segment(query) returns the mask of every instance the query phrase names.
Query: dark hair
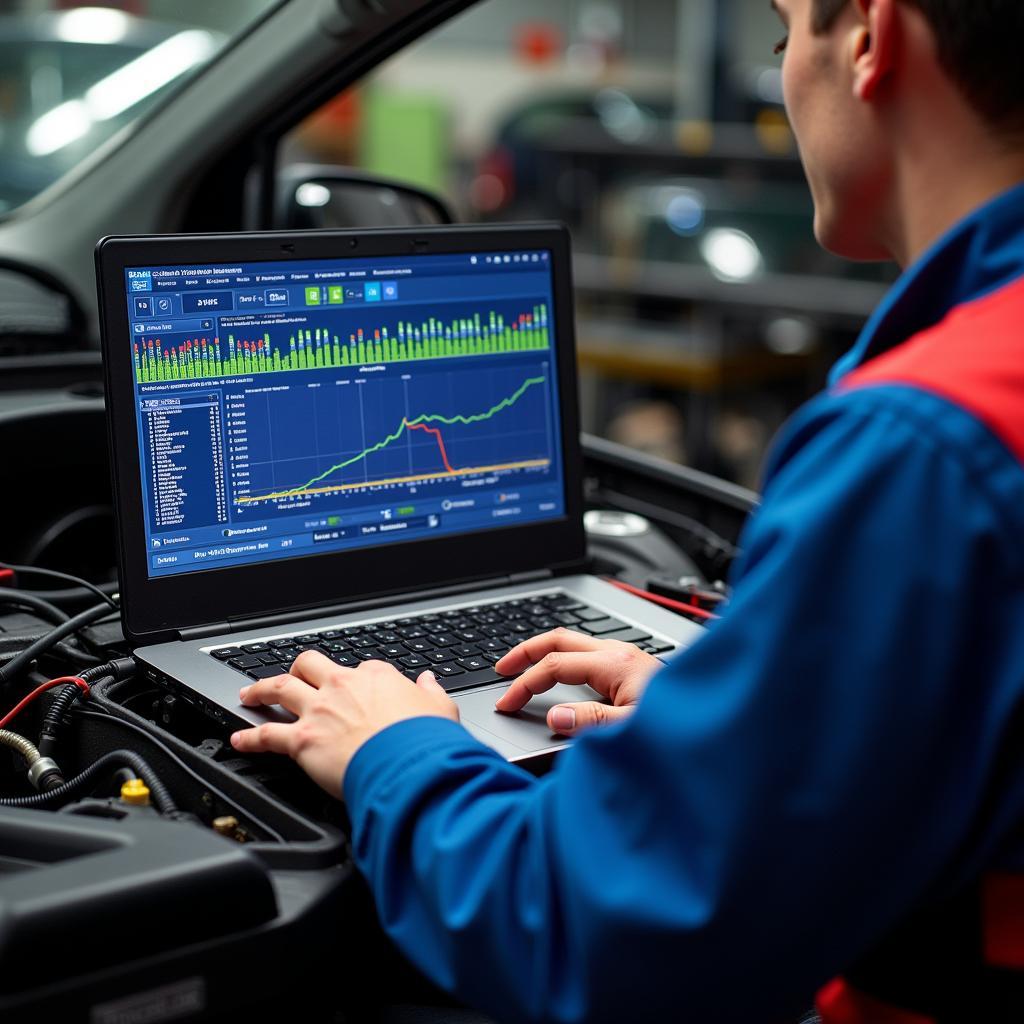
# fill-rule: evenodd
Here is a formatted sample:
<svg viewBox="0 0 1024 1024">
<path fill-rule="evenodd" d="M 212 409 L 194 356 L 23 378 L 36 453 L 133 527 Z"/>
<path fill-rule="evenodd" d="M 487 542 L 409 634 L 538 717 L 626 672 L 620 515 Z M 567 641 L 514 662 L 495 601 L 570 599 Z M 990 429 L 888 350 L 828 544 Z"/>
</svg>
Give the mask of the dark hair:
<svg viewBox="0 0 1024 1024">
<path fill-rule="evenodd" d="M 1024 130 L 1024 62 L 1019 51 L 1024 34 L 1024 2 L 1020 0 L 904 0 L 920 9 L 935 32 L 940 60 L 945 70 L 960 87 L 973 107 L 996 128 L 1018 131 Z M 812 27 L 817 32 L 826 31 L 851 0 L 812 0 Z"/>
</svg>

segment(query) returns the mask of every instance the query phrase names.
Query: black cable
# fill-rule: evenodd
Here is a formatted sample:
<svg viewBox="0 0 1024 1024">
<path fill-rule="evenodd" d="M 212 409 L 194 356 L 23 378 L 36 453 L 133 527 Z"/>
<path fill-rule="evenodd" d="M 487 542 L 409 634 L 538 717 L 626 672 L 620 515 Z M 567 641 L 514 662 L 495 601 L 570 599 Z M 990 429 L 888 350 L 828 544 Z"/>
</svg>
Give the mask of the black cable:
<svg viewBox="0 0 1024 1024">
<path fill-rule="evenodd" d="M 75 702 L 83 695 L 83 691 L 78 685 L 71 683 L 58 688 L 43 717 L 39 739 L 36 745 L 42 757 L 53 757 L 64 725 L 64 716 Z M 114 678 L 108 675 L 108 679 Z"/>
<path fill-rule="evenodd" d="M 740 549 L 700 522 L 675 510 L 663 509 L 652 509 L 649 503 L 637 500 L 614 490 L 602 489 L 600 493 L 605 501 L 626 511 L 632 511 L 657 521 L 672 525 L 689 533 L 704 544 L 706 548 L 729 560 L 735 559 L 740 554 Z"/>
<path fill-rule="evenodd" d="M 162 815 L 177 812 L 178 808 L 169 791 L 146 761 L 132 751 L 117 750 L 103 756 L 78 775 L 49 792 L 14 798 L 0 798 L 0 807 L 13 807 L 45 809 L 53 805 L 58 805 L 82 790 L 95 780 L 104 770 L 113 765 L 128 765 L 149 788 L 153 804 Z"/>
<path fill-rule="evenodd" d="M 85 695 L 82 689 L 76 684 L 68 684 L 57 688 L 44 714 L 37 746 L 44 757 L 52 757 L 66 724 L 65 716 L 78 699 Z M 137 670 L 137 666 L 133 659 L 125 658 L 106 662 L 81 672 L 79 678 L 90 685 L 113 683 L 117 680 L 127 683 Z"/>
<path fill-rule="evenodd" d="M 79 586 L 68 588 L 63 588 L 40 590 L 32 588 L 19 588 L 24 592 L 47 600 L 59 606 L 65 604 L 72 605 L 81 604 L 93 598 L 97 590 L 104 594 L 111 596 L 118 592 L 120 586 L 115 582 L 95 584 L 93 588 L 88 589 Z"/>
<path fill-rule="evenodd" d="M 16 589 L 0 588 L 0 604 L 12 605 L 37 612 L 38 616 L 53 624 L 60 624 L 68 620 L 69 616 L 49 601 L 32 593 Z"/>
<path fill-rule="evenodd" d="M 145 729 L 132 722 L 106 712 L 90 711 L 80 707 L 73 709 L 73 716 L 113 721 L 140 735 L 159 749 L 177 764 L 180 769 L 188 775 L 204 789 L 220 800 L 226 806 L 238 810 L 241 816 L 248 819 L 278 842 L 283 843 L 288 842 L 279 832 L 258 818 L 241 809 L 238 801 L 230 798 L 196 772 L 173 750 Z"/>
<path fill-rule="evenodd" d="M 57 571 L 31 566 L 16 565 L 0 561 L 0 569 L 10 570 L 19 575 L 36 575 L 44 577 L 57 579 L 72 583 L 91 592 L 98 597 L 114 610 L 119 612 L 119 606 L 112 598 L 95 585 L 79 577 Z"/>
<path fill-rule="evenodd" d="M 133 657 L 113 659 L 90 669 L 80 674 L 80 678 L 91 685 L 100 681 L 100 677 L 109 675 L 118 680 L 126 680 L 136 673 L 138 667 Z"/>
<path fill-rule="evenodd" d="M 23 671 L 40 655 L 54 647 L 59 641 L 108 614 L 108 608 L 104 605 L 91 607 L 56 627 L 45 636 L 32 644 L 0 668 L 0 685 L 9 681 Z"/>
<path fill-rule="evenodd" d="M 54 645 L 50 653 L 85 666 L 97 666 L 101 664 L 101 659 L 61 641 Z M 20 642 L 0 639 L 0 663 L 5 665 L 9 663 L 31 644 L 46 636 L 46 633 L 27 637 L 19 638 Z"/>
<path fill-rule="evenodd" d="M 8 636 L 0 635 L 0 656 L 7 655 L 16 655 L 29 646 L 48 636 L 49 631 Z M 77 654 L 84 653 L 77 645 L 77 637 L 72 639 L 59 641 L 56 647 L 57 651 L 62 648 L 72 651 Z"/>
</svg>

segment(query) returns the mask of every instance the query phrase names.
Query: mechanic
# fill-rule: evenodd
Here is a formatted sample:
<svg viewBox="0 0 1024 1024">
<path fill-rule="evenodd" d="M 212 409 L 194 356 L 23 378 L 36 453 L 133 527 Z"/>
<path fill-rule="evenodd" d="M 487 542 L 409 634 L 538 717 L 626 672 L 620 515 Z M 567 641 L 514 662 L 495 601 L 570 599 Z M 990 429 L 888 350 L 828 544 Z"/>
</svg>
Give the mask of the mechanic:
<svg viewBox="0 0 1024 1024">
<path fill-rule="evenodd" d="M 246 705 L 283 705 L 299 719 L 235 734 L 236 749 L 287 753 L 350 809 L 355 857 L 372 886 L 384 927 L 406 954 L 438 983 L 500 1019 L 568 1021 L 770 1021 L 792 1019 L 815 998 L 827 1024 L 941 1024 L 1024 1020 L 1024 748 L 1020 731 L 1024 682 L 1024 60 L 1024 4 L 1011 0 L 773 0 L 790 34 L 782 73 L 788 109 L 815 200 L 817 237 L 827 248 L 856 259 L 896 258 L 907 270 L 819 396 L 785 426 L 767 468 L 763 504 L 746 528 L 731 605 L 701 640 L 666 667 L 630 647 L 559 631 L 525 642 L 498 664 L 502 672 L 524 672 L 497 704 L 511 712 L 556 682 L 588 683 L 612 701 L 554 708 L 548 723 L 562 734 L 607 721 L 615 727 L 587 731 L 544 779 L 534 779 L 470 737 L 429 672 L 415 685 L 380 663 L 346 671 L 316 653 L 301 654 L 290 674 L 242 690 Z"/>
</svg>

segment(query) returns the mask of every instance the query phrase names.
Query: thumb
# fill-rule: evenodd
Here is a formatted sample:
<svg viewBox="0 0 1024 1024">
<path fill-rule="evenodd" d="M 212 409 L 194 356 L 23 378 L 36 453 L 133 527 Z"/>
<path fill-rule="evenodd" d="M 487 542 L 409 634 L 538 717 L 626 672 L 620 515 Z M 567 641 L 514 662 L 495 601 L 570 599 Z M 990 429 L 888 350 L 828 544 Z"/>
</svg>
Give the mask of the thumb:
<svg viewBox="0 0 1024 1024">
<path fill-rule="evenodd" d="M 460 718 L 458 709 L 436 677 L 433 671 L 427 670 L 419 675 L 415 682 L 416 686 L 438 701 L 438 703 L 443 705 L 445 715 L 457 722 Z"/>
<path fill-rule="evenodd" d="M 547 722 L 552 731 L 564 735 L 575 735 L 579 732 L 596 726 L 609 725 L 624 719 L 634 710 L 632 706 L 615 707 L 595 700 L 554 706 L 548 713 Z"/>
<path fill-rule="evenodd" d="M 448 696 L 441 685 L 437 680 L 433 671 L 427 670 L 420 674 L 416 680 L 416 686 L 434 696 Z"/>
</svg>

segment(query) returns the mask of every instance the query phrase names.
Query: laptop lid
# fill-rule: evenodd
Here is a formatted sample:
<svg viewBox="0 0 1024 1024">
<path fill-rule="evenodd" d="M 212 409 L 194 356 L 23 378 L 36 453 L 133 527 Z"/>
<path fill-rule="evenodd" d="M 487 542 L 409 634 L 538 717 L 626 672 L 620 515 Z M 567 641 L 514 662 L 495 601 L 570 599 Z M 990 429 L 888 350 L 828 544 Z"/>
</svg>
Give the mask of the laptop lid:
<svg viewBox="0 0 1024 1024">
<path fill-rule="evenodd" d="M 124 627 L 135 644 L 285 614 L 540 570 L 577 567 L 585 554 L 568 232 L 555 224 L 370 231 L 106 238 L 96 248 L 117 521 Z"/>
</svg>

